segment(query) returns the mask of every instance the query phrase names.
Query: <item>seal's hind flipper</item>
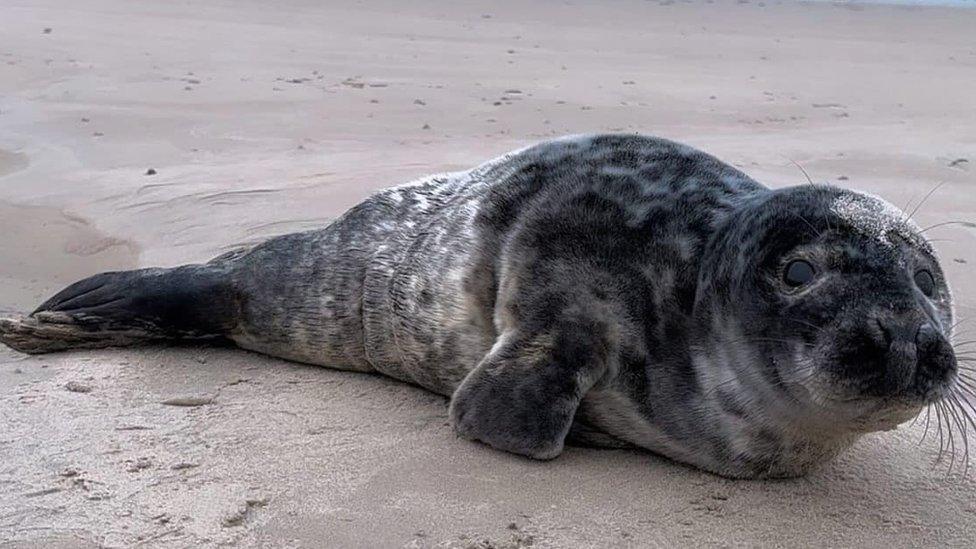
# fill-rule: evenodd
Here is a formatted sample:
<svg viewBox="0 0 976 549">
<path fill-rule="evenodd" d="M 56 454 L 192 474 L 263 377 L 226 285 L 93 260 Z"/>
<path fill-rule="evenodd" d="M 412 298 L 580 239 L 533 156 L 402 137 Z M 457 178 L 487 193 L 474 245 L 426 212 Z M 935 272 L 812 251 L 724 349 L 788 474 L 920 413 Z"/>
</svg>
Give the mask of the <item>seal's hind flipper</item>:
<svg viewBox="0 0 976 549">
<path fill-rule="evenodd" d="M 0 318 L 0 342 L 18 351 L 29 354 L 41 354 L 71 349 L 96 348 L 126 346 L 153 339 L 150 333 L 137 329 L 124 330 L 118 329 L 100 329 L 98 325 L 85 325 L 65 313 L 41 312 L 31 316 L 21 317 Z"/>
<path fill-rule="evenodd" d="M 167 339 L 199 339 L 226 336 L 236 323 L 238 303 L 228 272 L 211 265 L 190 265 L 171 269 L 147 269 L 99 274 L 71 285 L 45 302 L 29 316 L 0 319 L 0 342 L 22 352 L 34 354 L 72 349 L 122 346 Z"/>
</svg>

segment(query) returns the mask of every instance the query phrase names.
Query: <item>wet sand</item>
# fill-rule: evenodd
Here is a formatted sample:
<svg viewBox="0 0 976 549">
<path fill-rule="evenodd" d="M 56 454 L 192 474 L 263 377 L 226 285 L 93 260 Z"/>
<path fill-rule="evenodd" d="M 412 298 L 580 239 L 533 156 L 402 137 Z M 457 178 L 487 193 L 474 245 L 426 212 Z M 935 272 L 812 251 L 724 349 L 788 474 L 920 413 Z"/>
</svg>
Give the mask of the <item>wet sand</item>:
<svg viewBox="0 0 976 549">
<path fill-rule="evenodd" d="M 425 174 L 467 167 L 511 149 L 558 134 L 636 130 L 684 141 L 719 156 L 773 187 L 804 183 L 797 162 L 815 179 L 877 193 L 900 205 L 915 204 L 941 183 L 915 216 L 922 226 L 976 219 L 976 118 L 973 114 L 976 10 L 858 5 L 642 1 L 586 2 L 363 2 L 341 6 L 303 0 L 212 2 L 200 5 L 112 0 L 9 0 L 0 7 L 0 310 L 26 311 L 73 279 L 107 270 L 202 261 L 240 244 L 322 225 L 374 190 Z M 278 547 L 735 546 L 968 546 L 976 536 L 976 478 L 956 464 L 933 464 L 939 447 L 932 429 L 920 445 L 923 423 L 866 438 L 834 464 L 803 480 L 731 483 L 645 453 L 572 449 L 552 463 L 533 463 L 454 438 L 443 399 L 381 378 L 297 365 L 235 350 L 186 348 L 86 352 L 30 358 L 0 348 L 0 547 L 49 547 L 238 545 Z M 976 225 L 955 224 L 932 229 L 964 319 L 974 316 Z"/>
<path fill-rule="evenodd" d="M 30 310 L 50 295 L 52 285 L 66 285 L 94 272 L 138 266 L 139 248 L 132 242 L 99 234 L 87 220 L 66 214 L 53 208 L 0 202 L 0 255 L 3 259 L 3 268 L 0 272 L 0 300 L 4 309 L 10 311 Z"/>
</svg>

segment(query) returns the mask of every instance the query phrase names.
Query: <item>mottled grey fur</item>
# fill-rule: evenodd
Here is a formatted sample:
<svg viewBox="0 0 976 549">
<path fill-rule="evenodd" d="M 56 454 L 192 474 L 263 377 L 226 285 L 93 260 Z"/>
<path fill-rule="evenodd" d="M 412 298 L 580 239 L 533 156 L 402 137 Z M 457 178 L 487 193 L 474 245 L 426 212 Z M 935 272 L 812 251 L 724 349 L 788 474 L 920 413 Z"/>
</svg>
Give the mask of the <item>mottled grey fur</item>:
<svg viewBox="0 0 976 549">
<path fill-rule="evenodd" d="M 567 438 L 600 446 L 636 445 L 728 477 L 796 476 L 833 457 L 863 433 L 893 427 L 944 396 L 955 381 L 956 363 L 948 340 L 952 314 L 950 293 L 931 247 L 903 214 L 876 198 L 833 187 L 811 185 L 772 191 L 709 155 L 671 141 L 635 135 L 596 135 L 555 140 L 507 155 L 469 171 L 435 176 L 377 193 L 322 230 L 278 237 L 247 251 L 222 256 L 205 265 L 98 275 L 62 291 L 29 317 L 0 321 L 0 340 L 27 353 L 179 337 L 226 337 L 246 349 L 332 368 L 381 373 L 451 397 L 450 415 L 459 435 L 542 460 L 559 455 Z M 819 267 L 816 282 L 799 290 L 783 285 L 781 271 L 792 258 L 805 258 Z M 922 266 L 933 273 L 938 291 L 925 297 L 915 285 L 912 274 Z"/>
</svg>

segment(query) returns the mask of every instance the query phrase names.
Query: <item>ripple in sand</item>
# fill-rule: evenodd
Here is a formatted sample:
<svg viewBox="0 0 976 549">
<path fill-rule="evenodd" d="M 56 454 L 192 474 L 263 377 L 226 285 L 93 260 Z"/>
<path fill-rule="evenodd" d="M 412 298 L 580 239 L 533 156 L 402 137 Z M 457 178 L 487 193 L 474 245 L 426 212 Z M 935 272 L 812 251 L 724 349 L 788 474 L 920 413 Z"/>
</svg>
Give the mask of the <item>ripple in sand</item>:
<svg viewBox="0 0 976 549">
<path fill-rule="evenodd" d="M 27 156 L 23 154 L 7 151 L 0 149 L 0 177 L 2 177 L 24 169 L 30 164 Z"/>
</svg>

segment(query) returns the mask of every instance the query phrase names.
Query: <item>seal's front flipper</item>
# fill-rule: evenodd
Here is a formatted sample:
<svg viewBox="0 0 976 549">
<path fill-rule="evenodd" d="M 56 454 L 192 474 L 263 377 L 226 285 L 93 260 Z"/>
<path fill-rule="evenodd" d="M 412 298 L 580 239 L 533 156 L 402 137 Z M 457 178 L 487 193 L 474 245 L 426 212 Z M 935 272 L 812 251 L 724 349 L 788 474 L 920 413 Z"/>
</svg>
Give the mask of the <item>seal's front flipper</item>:
<svg viewBox="0 0 976 549">
<path fill-rule="evenodd" d="M 69 286 L 44 303 L 28 317 L 0 318 L 0 342 L 22 352 L 36 354 L 78 348 L 91 348 L 123 346 L 158 340 L 211 338 L 226 335 L 236 322 L 238 302 L 227 273 L 209 265 L 192 265 L 169 269 L 147 269 L 99 274 Z"/>
<path fill-rule="evenodd" d="M 594 322 L 563 321 L 541 333 L 526 337 L 510 332 L 503 335 L 493 349 L 465 379 L 454 393 L 450 407 L 452 423 L 460 436 L 484 442 L 496 448 L 538 459 L 552 459 L 560 454 L 577 409 L 584 395 L 606 373 L 612 345 L 606 329 Z"/>
</svg>

